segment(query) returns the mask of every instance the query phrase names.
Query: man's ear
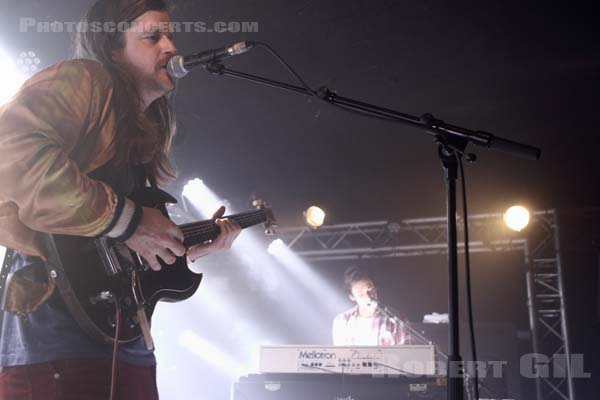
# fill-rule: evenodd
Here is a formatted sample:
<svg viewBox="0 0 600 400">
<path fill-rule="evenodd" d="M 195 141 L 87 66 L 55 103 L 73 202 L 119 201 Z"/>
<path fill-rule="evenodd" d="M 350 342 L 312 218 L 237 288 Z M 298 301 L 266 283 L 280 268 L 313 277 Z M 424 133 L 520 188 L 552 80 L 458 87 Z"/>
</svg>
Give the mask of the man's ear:
<svg viewBox="0 0 600 400">
<path fill-rule="evenodd" d="M 354 302 L 356 301 L 354 296 L 351 294 L 348 295 L 348 296 L 351 301 Z"/>
</svg>

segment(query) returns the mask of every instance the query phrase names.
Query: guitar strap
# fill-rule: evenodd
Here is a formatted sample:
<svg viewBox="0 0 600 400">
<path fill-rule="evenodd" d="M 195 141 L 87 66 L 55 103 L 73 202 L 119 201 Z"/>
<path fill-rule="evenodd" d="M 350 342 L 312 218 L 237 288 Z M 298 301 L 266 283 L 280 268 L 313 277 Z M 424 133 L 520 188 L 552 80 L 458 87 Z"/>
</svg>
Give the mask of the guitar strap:
<svg viewBox="0 0 600 400">
<path fill-rule="evenodd" d="M 158 185 L 155 177 L 150 175 L 145 172 L 146 179 L 149 184 L 149 186 L 154 188 L 158 188 Z"/>
<path fill-rule="evenodd" d="M 154 343 L 151 332 L 151 326 L 150 322 L 147 317 L 145 310 L 145 305 L 141 304 L 138 304 L 137 315 L 146 348 L 151 351 L 154 350 Z M 144 182 L 143 186 L 149 186 L 154 188 L 158 188 L 156 178 L 147 173 L 146 168 L 144 168 Z M 139 279 L 136 273 L 134 280 L 135 279 Z"/>
</svg>

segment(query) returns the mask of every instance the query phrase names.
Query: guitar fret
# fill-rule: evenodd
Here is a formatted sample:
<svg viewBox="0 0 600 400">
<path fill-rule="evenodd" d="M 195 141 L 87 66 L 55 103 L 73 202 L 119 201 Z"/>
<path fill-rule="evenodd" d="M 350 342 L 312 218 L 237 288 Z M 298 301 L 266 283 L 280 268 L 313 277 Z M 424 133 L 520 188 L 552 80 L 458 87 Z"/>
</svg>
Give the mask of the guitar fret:
<svg viewBox="0 0 600 400">
<path fill-rule="evenodd" d="M 180 225 L 180 227 L 184 234 L 184 243 L 189 246 L 215 239 L 218 235 L 220 231 L 219 227 L 211 220 L 202 221 Z M 253 226 L 266 221 L 266 216 L 264 210 L 257 210 L 255 211 L 227 216 L 228 219 L 231 219 L 238 223 L 242 229 Z"/>
</svg>

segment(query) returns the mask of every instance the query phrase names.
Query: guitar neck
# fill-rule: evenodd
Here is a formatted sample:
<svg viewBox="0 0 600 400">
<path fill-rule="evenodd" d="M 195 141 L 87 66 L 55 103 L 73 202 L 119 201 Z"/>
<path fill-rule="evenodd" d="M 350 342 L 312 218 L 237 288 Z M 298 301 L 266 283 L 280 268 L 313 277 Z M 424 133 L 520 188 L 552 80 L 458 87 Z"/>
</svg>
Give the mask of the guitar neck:
<svg viewBox="0 0 600 400">
<path fill-rule="evenodd" d="M 213 240 L 220 234 L 220 227 L 212 220 L 205 220 L 196 222 L 179 225 L 184 235 L 184 245 L 188 247 L 211 240 Z M 266 222 L 267 218 L 265 210 L 261 209 L 227 216 L 223 217 L 228 219 L 233 220 L 243 229 L 265 222 Z"/>
</svg>

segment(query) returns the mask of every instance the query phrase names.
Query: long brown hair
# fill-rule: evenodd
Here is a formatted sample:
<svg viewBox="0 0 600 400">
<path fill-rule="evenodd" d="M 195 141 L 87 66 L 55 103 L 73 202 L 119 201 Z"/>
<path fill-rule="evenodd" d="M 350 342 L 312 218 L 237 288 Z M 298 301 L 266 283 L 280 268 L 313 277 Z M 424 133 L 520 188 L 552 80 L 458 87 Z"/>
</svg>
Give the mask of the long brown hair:
<svg viewBox="0 0 600 400">
<path fill-rule="evenodd" d="M 141 98 L 134 77 L 113 60 L 113 51 L 125 48 L 125 32 L 121 29 L 112 29 L 103 31 L 99 29 L 89 29 L 93 24 L 110 22 L 116 27 L 123 23 L 130 23 L 138 17 L 148 11 L 171 11 L 172 7 L 164 0 L 97 0 L 81 21 L 88 29 L 79 29 L 74 41 L 74 57 L 96 60 L 106 68 L 112 77 L 114 90 L 113 96 L 117 134 L 115 138 L 116 161 L 121 164 L 132 162 L 138 164 L 144 164 L 149 178 L 164 184 L 175 177 L 175 170 L 168 157 L 172 139 L 176 129 L 174 112 L 170 97 L 165 95 L 152 102 L 145 112 L 140 111 Z"/>
</svg>

